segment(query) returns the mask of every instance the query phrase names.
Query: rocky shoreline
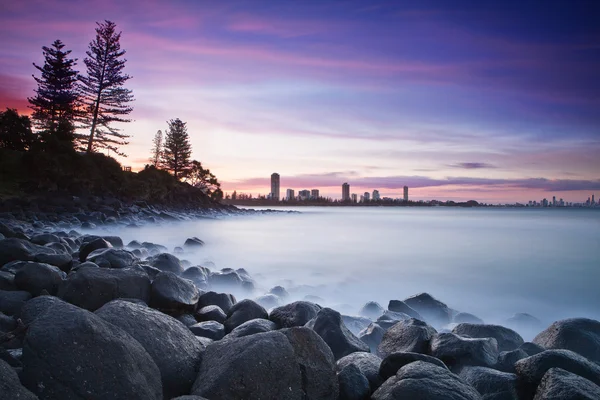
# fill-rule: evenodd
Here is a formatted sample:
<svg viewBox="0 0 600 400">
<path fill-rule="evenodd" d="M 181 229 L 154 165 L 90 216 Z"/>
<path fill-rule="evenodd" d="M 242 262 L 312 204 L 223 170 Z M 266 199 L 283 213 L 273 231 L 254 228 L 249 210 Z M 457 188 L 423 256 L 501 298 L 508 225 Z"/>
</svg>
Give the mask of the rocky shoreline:
<svg viewBox="0 0 600 400">
<path fill-rule="evenodd" d="M 391 299 L 386 308 L 372 301 L 350 316 L 320 305 L 318 299 L 296 298 L 280 285 L 257 297 L 255 281 L 246 270 L 191 265 L 184 258 L 205 246 L 201 238 L 191 237 L 171 252 L 165 246 L 141 240 L 124 244 L 120 237 L 86 234 L 84 230 L 102 226 L 133 226 L 198 218 L 218 218 L 235 214 L 260 212 L 225 207 L 176 210 L 98 198 L 54 204 L 0 206 L 0 398 L 5 399 L 340 399 L 437 399 L 484 400 L 600 399 L 600 322 L 583 318 L 564 319 L 544 328 L 533 316 L 518 313 L 503 326 L 486 324 L 474 315 L 450 309 L 446 304 L 425 293 L 402 300 Z M 533 341 L 527 343 L 517 331 L 536 331 Z"/>
</svg>

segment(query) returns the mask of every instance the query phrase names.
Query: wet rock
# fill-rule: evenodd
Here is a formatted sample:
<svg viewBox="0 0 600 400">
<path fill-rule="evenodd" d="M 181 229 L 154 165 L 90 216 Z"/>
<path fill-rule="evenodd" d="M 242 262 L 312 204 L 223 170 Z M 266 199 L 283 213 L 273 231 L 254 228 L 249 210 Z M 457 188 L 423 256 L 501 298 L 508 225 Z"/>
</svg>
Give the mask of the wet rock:
<svg viewBox="0 0 600 400">
<path fill-rule="evenodd" d="M 90 253 L 96 250 L 112 248 L 113 246 L 107 241 L 101 238 L 98 238 L 91 241 L 82 244 L 79 249 L 79 259 L 81 262 L 85 262 Z"/>
<path fill-rule="evenodd" d="M 205 243 L 197 237 L 187 238 L 184 244 L 184 248 L 189 249 L 196 249 L 200 247 L 204 246 Z"/>
<path fill-rule="evenodd" d="M 383 314 L 385 310 L 384 309 L 379 303 L 372 301 L 370 301 L 363 305 L 363 306 L 359 312 L 359 315 L 369 318 L 374 319 L 376 319 Z"/>
<path fill-rule="evenodd" d="M 212 305 L 203 307 L 196 312 L 196 318 L 200 321 L 214 321 L 218 322 L 222 324 L 224 323 L 227 317 L 223 310 L 218 306 Z"/>
<path fill-rule="evenodd" d="M 10 365 L 1 359 L 0 360 L 0 398 L 5 399 L 34 400 L 38 400 L 38 397 L 36 396 L 22 385 L 16 372 Z"/>
<path fill-rule="evenodd" d="M 371 392 L 370 385 L 368 380 L 356 365 L 352 364 L 349 364 L 339 372 L 337 376 L 339 385 L 339 399 L 350 400 L 369 400 Z"/>
<path fill-rule="evenodd" d="M 115 269 L 131 267 L 137 259 L 132 253 L 126 250 L 113 248 L 109 248 L 105 249 L 100 249 L 92 251 L 87 257 L 86 260 L 96 264 L 102 268 L 111 268 Z"/>
<path fill-rule="evenodd" d="M 40 295 L 43 290 L 46 290 L 49 294 L 54 295 L 56 294 L 59 286 L 66 277 L 66 274 L 57 267 L 42 263 L 32 262 L 27 262 L 19 268 L 14 277 L 14 283 L 17 289 L 27 291 L 34 296 Z"/>
<path fill-rule="evenodd" d="M 30 324 L 41 315 L 42 315 L 49 309 L 53 306 L 57 304 L 64 304 L 64 301 L 54 296 L 38 296 L 38 297 L 31 299 L 25 303 L 21 310 L 20 317 L 22 321 L 26 326 Z"/>
<path fill-rule="evenodd" d="M 430 345 L 430 354 L 435 357 L 441 359 L 448 367 L 453 368 L 467 365 L 493 367 L 496 363 L 499 354 L 496 340 L 493 338 L 468 338 L 458 336 L 452 333 L 439 333 L 432 338 Z"/>
<path fill-rule="evenodd" d="M 405 303 L 419 313 L 426 321 L 438 326 L 442 326 L 447 324 L 451 321 L 452 313 L 450 309 L 442 302 L 437 300 L 427 293 L 421 293 L 421 294 L 410 297 L 404 300 Z"/>
<path fill-rule="evenodd" d="M 465 367 L 460 372 L 459 376 L 467 383 L 475 388 L 482 396 L 482 400 L 519 400 L 518 391 L 517 377 L 515 374 L 502 372 L 490 368 L 482 367 Z"/>
<path fill-rule="evenodd" d="M 368 327 L 372 322 L 369 318 L 346 315 L 342 315 L 342 320 L 346 326 L 354 335 L 358 335 L 361 331 Z"/>
<path fill-rule="evenodd" d="M 45 233 L 44 234 L 40 234 L 32 236 L 30 240 L 33 243 L 37 245 L 41 245 L 42 246 L 51 243 L 61 243 L 61 238 L 53 234 Z"/>
<path fill-rule="evenodd" d="M 340 313 L 329 308 L 323 308 L 318 312 L 317 316 L 309 321 L 306 326 L 314 330 L 328 345 L 332 351 L 336 361 L 349 354 L 356 352 L 369 352 L 369 347 L 363 342 L 351 333 L 346 327 L 342 320 Z"/>
<path fill-rule="evenodd" d="M 533 338 L 536 333 L 540 332 L 543 328 L 541 321 L 537 318 L 529 314 L 525 313 L 516 313 L 505 321 L 504 325 L 512 329 L 520 332 L 524 332 L 531 333 Z"/>
<path fill-rule="evenodd" d="M 549 400 L 553 399 L 560 400 L 595 400 L 600 399 L 600 387 L 587 379 L 559 368 L 552 368 L 545 373 L 536 391 L 534 400 Z"/>
<path fill-rule="evenodd" d="M 193 312 L 199 300 L 199 291 L 192 281 L 182 278 L 171 272 L 161 272 L 155 278 L 151 286 L 151 290 L 150 305 L 154 308 L 165 310 L 172 310 L 182 312 Z"/>
<path fill-rule="evenodd" d="M 383 381 L 379 375 L 380 366 L 382 361 L 379 357 L 374 354 L 363 352 L 355 352 L 339 359 L 336 364 L 337 371 L 341 371 L 347 366 L 351 364 L 356 365 L 369 382 L 371 392 L 375 391 L 383 382 Z"/>
<path fill-rule="evenodd" d="M 207 277 L 208 271 L 204 268 L 196 266 L 193 266 L 188 268 L 183 272 L 181 276 L 186 279 L 193 281 L 197 287 L 202 288 L 206 288 L 208 285 L 207 281 Z"/>
<path fill-rule="evenodd" d="M 108 323 L 92 313 L 68 304 L 57 304 L 36 319 L 29 327 L 25 337 L 23 352 L 23 370 L 21 378 L 26 387 L 43 399 L 79 400 L 83 398 L 90 399 L 105 399 L 108 392 L 114 398 L 162 400 L 162 389 L 159 369 L 141 344 L 120 328 Z"/>
<path fill-rule="evenodd" d="M 434 357 L 419 353 L 405 352 L 397 352 L 389 355 L 382 360 L 379 370 L 379 375 L 384 381 L 393 376 L 395 376 L 399 369 L 406 365 L 417 361 L 428 362 L 443 368 L 447 369 L 446 365 L 440 360 Z"/>
<path fill-rule="evenodd" d="M 388 379 L 382 385 L 371 397 L 372 400 L 392 400 L 415 399 L 442 400 L 480 400 L 481 396 L 475 389 L 457 376 L 446 369 L 430 363 L 420 361 L 416 361 L 401 368 L 395 376 Z"/>
<path fill-rule="evenodd" d="M 298 301 L 273 309 L 268 317 L 272 321 L 280 328 L 289 328 L 297 326 L 304 326 L 307 322 L 316 317 L 321 307 L 313 303 L 305 301 Z"/>
<path fill-rule="evenodd" d="M 203 294 L 199 297 L 198 306 L 199 309 L 210 305 L 214 305 L 219 306 L 226 314 L 236 302 L 235 296 L 225 293 L 219 293 L 212 291 L 208 292 Z"/>
<path fill-rule="evenodd" d="M 277 325 L 273 322 L 269 320 L 263 319 L 253 319 L 248 321 L 247 321 L 233 329 L 229 334 L 227 334 L 226 338 L 233 338 L 247 336 L 259 333 L 267 332 L 277 330 Z"/>
<path fill-rule="evenodd" d="M 557 321 L 555 322 L 535 337 L 533 343 L 537 344 L 547 349 L 564 349 L 573 351 L 597 363 L 600 363 L 600 322 L 595 320 L 584 318 L 573 318 Z"/>
<path fill-rule="evenodd" d="M 257 297 L 254 301 L 262 306 L 266 309 L 271 309 L 279 306 L 281 303 L 280 298 L 273 294 L 268 294 L 261 296 Z"/>
<path fill-rule="evenodd" d="M 257 318 L 268 319 L 268 314 L 263 307 L 251 300 L 246 299 L 233 305 L 227 313 L 227 318 L 224 324 L 226 332 L 228 333 L 245 322 Z"/>
<path fill-rule="evenodd" d="M 271 288 L 269 292 L 270 293 L 275 295 L 284 300 L 288 298 L 289 296 L 289 294 L 286 289 L 281 286 L 276 286 L 272 288 Z"/>
<path fill-rule="evenodd" d="M 69 254 L 52 254 L 40 253 L 35 256 L 35 261 L 42 263 L 49 264 L 57 267 L 65 272 L 69 272 L 73 263 L 73 257 Z"/>
<path fill-rule="evenodd" d="M 216 341 L 222 339 L 225 335 L 225 330 L 224 325 L 220 323 L 215 321 L 206 321 L 195 324 L 189 327 L 189 329 L 194 335 L 199 336 L 205 337 Z"/>
<path fill-rule="evenodd" d="M 182 314 L 176 318 L 177 320 L 187 327 L 189 327 L 196 324 L 198 322 L 193 315 L 189 314 Z"/>
<path fill-rule="evenodd" d="M 385 331 L 381 326 L 376 323 L 371 323 L 368 327 L 361 331 L 358 335 L 359 339 L 360 339 L 369 346 L 371 352 L 376 354 L 377 348 L 381 341 L 385 332 Z"/>
<path fill-rule="evenodd" d="M 514 365 L 516 362 L 529 356 L 525 351 L 519 348 L 515 350 L 509 351 L 500 352 L 495 369 L 505 372 L 514 373 L 515 371 Z"/>
<path fill-rule="evenodd" d="M 1 312 L 7 315 L 13 315 L 17 317 L 20 315 L 20 312 L 25 303 L 32 297 L 30 293 L 25 291 L 8 291 L 0 290 L 0 312 Z"/>
<path fill-rule="evenodd" d="M 226 272 L 211 272 L 208 277 L 208 282 L 210 287 L 221 290 L 227 290 L 238 289 L 242 286 L 243 280 L 236 271 L 228 271 Z"/>
<path fill-rule="evenodd" d="M 542 351 L 546 350 L 545 348 L 541 346 L 534 343 L 528 342 L 524 342 L 520 347 L 520 349 L 524 351 L 530 356 L 535 355 L 542 352 Z"/>
<path fill-rule="evenodd" d="M 149 277 L 143 269 L 134 267 L 130 268 L 116 269 L 85 267 L 74 273 L 68 275 L 59 288 L 57 296 L 70 303 L 87 310 L 94 311 L 113 300 L 121 298 L 131 298 L 138 299 L 148 304 L 150 300 L 151 286 Z"/>
<path fill-rule="evenodd" d="M 390 300 L 388 304 L 388 310 L 395 312 L 399 312 L 408 315 L 413 318 L 424 320 L 424 318 L 415 310 L 404 302 L 399 300 Z"/>
<path fill-rule="evenodd" d="M 452 322 L 458 324 L 466 323 L 471 324 L 484 324 L 484 321 L 472 314 L 463 312 L 460 312 L 453 317 Z"/>
<path fill-rule="evenodd" d="M 509 351 L 517 348 L 524 343 L 522 337 L 516 332 L 510 329 L 497 325 L 463 323 L 456 326 L 452 331 L 454 333 L 461 336 L 467 336 L 473 338 L 494 338 L 498 342 L 498 351 Z"/>
<path fill-rule="evenodd" d="M 171 254 L 166 253 L 162 253 L 154 256 L 149 259 L 150 265 L 164 272 L 169 272 L 178 275 L 182 275 L 184 269 L 179 259 Z"/>
<path fill-rule="evenodd" d="M 24 239 L 12 238 L 0 240 L 0 265 L 4 265 L 13 261 L 34 261 L 45 262 L 40 260 L 40 256 L 45 254 L 50 255 L 56 255 L 56 251 L 50 248 L 34 244 Z"/>
<path fill-rule="evenodd" d="M 397 352 L 404 352 L 427 353 L 429 350 L 429 344 L 433 336 L 437 333 L 435 329 L 427 324 L 427 323 L 417 319 L 412 318 L 397 323 L 385 332 L 381 342 L 378 347 L 377 354 L 382 358 L 386 358 L 389 354 Z"/>
<path fill-rule="evenodd" d="M 0 290 L 6 290 L 8 291 L 17 290 L 17 289 L 14 283 L 14 274 L 7 271 L 1 271 L 0 269 Z"/>
<path fill-rule="evenodd" d="M 117 248 L 121 248 L 124 247 L 124 244 L 121 238 L 117 236 L 102 236 L 102 240 L 103 239 L 110 243 L 113 247 Z"/>
<path fill-rule="evenodd" d="M 196 376 L 200 361 L 200 357 L 203 347 L 189 330 L 178 321 L 169 316 L 145 306 L 119 300 L 115 300 L 105 305 L 94 313 L 104 320 L 122 329 L 139 342 L 152 358 L 160 371 L 164 398 L 170 398 L 180 395 L 189 393 Z"/>
</svg>

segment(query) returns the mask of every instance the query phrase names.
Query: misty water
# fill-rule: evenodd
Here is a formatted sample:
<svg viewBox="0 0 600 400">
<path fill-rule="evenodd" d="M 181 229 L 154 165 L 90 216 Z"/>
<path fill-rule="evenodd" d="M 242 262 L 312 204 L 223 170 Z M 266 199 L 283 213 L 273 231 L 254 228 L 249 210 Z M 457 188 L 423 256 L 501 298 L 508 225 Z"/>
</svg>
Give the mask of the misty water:
<svg viewBox="0 0 600 400">
<path fill-rule="evenodd" d="M 127 242 L 134 239 L 162 244 L 172 249 L 183 244 L 186 238 L 196 236 L 207 242 L 201 251 L 178 256 L 209 268 L 245 268 L 256 281 L 256 296 L 266 293 L 272 286 L 281 285 L 292 293 L 292 301 L 313 294 L 322 298 L 322 305 L 331 306 L 344 313 L 355 315 L 365 302 L 373 300 L 386 307 L 389 299 L 401 299 L 425 291 L 457 310 L 472 313 L 491 323 L 500 323 L 517 312 L 531 313 L 546 324 L 561 318 L 582 316 L 600 319 L 600 210 L 570 209 L 396 208 L 330 208 L 305 207 L 297 209 L 302 213 L 282 213 L 231 217 L 215 220 L 208 219 L 139 228 L 125 228 L 117 232 Z"/>
</svg>

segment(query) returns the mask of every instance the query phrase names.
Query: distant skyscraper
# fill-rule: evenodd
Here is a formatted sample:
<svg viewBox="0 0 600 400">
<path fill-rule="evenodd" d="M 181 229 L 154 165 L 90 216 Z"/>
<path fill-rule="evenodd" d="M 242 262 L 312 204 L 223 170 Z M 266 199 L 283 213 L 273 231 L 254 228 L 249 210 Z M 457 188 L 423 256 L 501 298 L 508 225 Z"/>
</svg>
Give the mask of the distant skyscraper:
<svg viewBox="0 0 600 400">
<path fill-rule="evenodd" d="M 286 200 L 290 201 L 295 199 L 295 191 L 292 189 L 287 189 L 286 194 Z"/>
<path fill-rule="evenodd" d="M 350 186 L 348 183 L 344 183 L 342 186 L 342 201 L 349 201 L 350 199 Z"/>
<path fill-rule="evenodd" d="M 273 173 L 271 176 L 271 199 L 275 201 L 279 201 L 280 197 L 280 175 L 277 173 Z"/>
<path fill-rule="evenodd" d="M 319 190 L 317 189 L 312 189 L 311 192 L 311 198 L 314 199 L 319 199 L 320 195 L 319 197 Z"/>
<path fill-rule="evenodd" d="M 378 190 L 373 190 L 372 197 L 373 201 L 379 201 L 380 199 L 380 194 Z"/>
<path fill-rule="evenodd" d="M 362 195 L 361 194 L 359 202 L 362 203 L 364 202 L 364 196 Z"/>
<path fill-rule="evenodd" d="M 406 203 L 409 199 L 408 192 L 408 188 L 409 190 L 408 186 L 404 186 L 403 191 L 403 198 Z"/>
<path fill-rule="evenodd" d="M 353 203 L 357 203 L 358 199 L 357 195 L 358 194 L 354 193 L 351 195 L 351 199 Z"/>
<path fill-rule="evenodd" d="M 542 201 L 542 206 L 544 207 L 548 207 L 548 201 L 545 197 Z"/>
<path fill-rule="evenodd" d="M 552 205 L 554 206 L 558 205 L 556 203 L 556 198 L 557 197 L 553 196 Z"/>
<path fill-rule="evenodd" d="M 366 202 L 370 201 L 370 193 L 368 192 L 365 192 L 363 195 L 365 203 Z"/>
<path fill-rule="evenodd" d="M 299 191 L 299 199 L 302 200 L 307 200 L 310 198 L 311 192 L 308 190 L 303 190 Z"/>
<path fill-rule="evenodd" d="M 594 205 L 595 203 L 595 196 L 593 193 L 591 199 L 591 204 Z"/>
</svg>

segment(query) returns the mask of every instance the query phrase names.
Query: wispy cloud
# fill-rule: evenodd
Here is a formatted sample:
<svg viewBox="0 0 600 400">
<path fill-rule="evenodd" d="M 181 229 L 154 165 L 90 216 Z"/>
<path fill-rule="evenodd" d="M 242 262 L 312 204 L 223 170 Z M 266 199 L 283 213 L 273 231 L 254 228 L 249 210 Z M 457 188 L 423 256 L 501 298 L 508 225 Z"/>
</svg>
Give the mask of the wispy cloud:
<svg viewBox="0 0 600 400">
<path fill-rule="evenodd" d="M 452 168 L 467 169 L 490 169 L 497 168 L 497 167 L 491 164 L 482 162 L 463 162 L 461 163 L 452 164 L 448 165 L 448 166 Z"/>
</svg>

